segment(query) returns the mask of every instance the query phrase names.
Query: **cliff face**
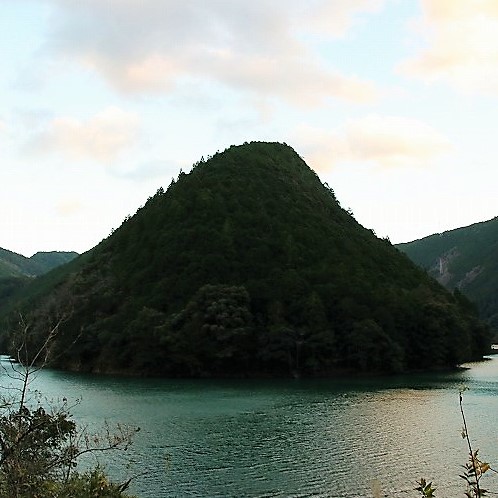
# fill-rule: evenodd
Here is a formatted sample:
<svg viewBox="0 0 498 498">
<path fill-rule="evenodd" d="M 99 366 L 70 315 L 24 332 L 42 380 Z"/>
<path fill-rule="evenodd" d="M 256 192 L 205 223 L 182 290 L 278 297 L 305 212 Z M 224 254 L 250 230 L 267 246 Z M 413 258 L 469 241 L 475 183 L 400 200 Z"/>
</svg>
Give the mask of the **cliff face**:
<svg viewBox="0 0 498 498">
<path fill-rule="evenodd" d="M 288 145 L 256 142 L 230 148 L 196 164 L 189 174 L 181 173 L 165 192 L 162 188 L 114 233 L 86 255 L 30 285 L 30 299 L 24 303 L 34 325 L 34 341 L 41 343 L 53 317 L 66 317 L 50 352 L 60 368 L 81 368 L 86 370 L 174 376 L 239 375 L 325 375 L 334 371 L 394 371 L 443 367 L 481 356 L 487 345 L 486 331 L 462 298 L 451 294 L 386 241 L 359 225 L 338 203 L 333 193 Z"/>
</svg>

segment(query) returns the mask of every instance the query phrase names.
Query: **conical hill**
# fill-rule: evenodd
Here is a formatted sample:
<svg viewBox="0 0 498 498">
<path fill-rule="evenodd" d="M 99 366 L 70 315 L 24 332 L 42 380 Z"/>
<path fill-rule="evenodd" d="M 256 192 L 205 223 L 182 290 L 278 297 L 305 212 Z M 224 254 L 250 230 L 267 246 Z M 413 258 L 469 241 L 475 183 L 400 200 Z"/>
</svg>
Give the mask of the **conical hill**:
<svg viewBox="0 0 498 498">
<path fill-rule="evenodd" d="M 320 180 L 291 147 L 282 144 L 256 142 L 232 147 L 194 165 L 190 174 L 181 173 L 165 192 L 161 189 L 105 241 L 68 267 L 38 280 L 38 292 L 32 288 L 28 305 L 34 338 L 40 343 L 50 323 L 64 317 L 51 351 L 51 359 L 60 367 L 80 370 L 175 376 L 329 375 L 344 371 L 394 371 L 446 367 L 481 356 L 488 346 L 487 330 L 476 318 L 472 307 L 462 296 L 449 293 L 388 242 L 379 239 L 339 206 L 332 190 Z"/>
</svg>

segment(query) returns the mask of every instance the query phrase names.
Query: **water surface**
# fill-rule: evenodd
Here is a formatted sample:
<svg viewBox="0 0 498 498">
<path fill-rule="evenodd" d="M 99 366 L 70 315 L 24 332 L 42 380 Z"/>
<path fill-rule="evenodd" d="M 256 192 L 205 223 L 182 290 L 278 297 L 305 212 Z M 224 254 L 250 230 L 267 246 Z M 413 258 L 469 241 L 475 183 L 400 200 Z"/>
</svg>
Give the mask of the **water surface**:
<svg viewBox="0 0 498 498">
<path fill-rule="evenodd" d="M 379 481 L 386 497 L 416 497 L 415 483 L 422 475 L 436 483 L 438 498 L 463 497 L 464 483 L 458 476 L 467 458 L 467 447 L 460 434 L 462 425 L 457 394 L 464 384 L 470 389 L 464 395 L 465 410 L 473 443 L 484 459 L 498 467 L 498 359 L 470 365 L 468 370 L 446 374 L 331 380 L 180 380 L 121 378 L 67 373 L 47 370 L 39 372 L 30 387 L 38 390 L 49 399 L 82 400 L 73 410 L 75 420 L 82 426 L 101 427 L 103 422 L 128 424 L 142 428 L 129 451 L 99 456 L 110 475 L 119 481 L 136 474 L 131 490 L 143 498 L 176 497 L 370 497 L 372 482 Z M 487 488 L 498 491 L 498 480 L 492 474 L 487 480 Z M 9 380 L 0 374 L 4 387 Z"/>
</svg>

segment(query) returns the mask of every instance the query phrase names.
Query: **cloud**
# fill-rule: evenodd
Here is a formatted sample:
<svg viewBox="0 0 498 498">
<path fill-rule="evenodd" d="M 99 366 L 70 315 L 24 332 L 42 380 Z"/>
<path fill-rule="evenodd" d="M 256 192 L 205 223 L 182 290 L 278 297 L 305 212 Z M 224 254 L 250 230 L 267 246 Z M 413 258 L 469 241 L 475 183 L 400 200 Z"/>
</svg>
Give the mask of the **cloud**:
<svg viewBox="0 0 498 498">
<path fill-rule="evenodd" d="M 332 98 L 362 103 L 375 101 L 379 92 L 372 82 L 363 80 L 356 75 L 343 74 L 327 65 L 325 61 L 314 56 L 302 40 L 302 33 L 313 32 L 328 37 L 344 36 L 363 14 L 380 9 L 385 0 L 311 0 L 305 3 L 298 0 L 209 0 L 169 0 L 165 3 L 154 0 L 80 0 L 48 0 L 54 5 L 53 31 L 46 47 L 62 57 L 82 64 L 101 75 L 115 88 L 126 93 L 170 93 L 185 79 L 202 79 L 267 98 L 280 98 L 294 105 L 317 106 Z"/>
<path fill-rule="evenodd" d="M 58 117 L 50 121 L 44 130 L 36 134 L 27 145 L 30 152 L 45 153 L 61 153 L 72 159 L 80 160 L 85 159 L 90 159 L 102 162 L 113 162 L 121 152 L 135 143 L 138 131 L 138 120 L 136 116 L 114 107 L 110 107 L 86 121 L 83 121 L 68 117 Z"/>
<path fill-rule="evenodd" d="M 67 217 L 79 212 L 82 210 L 83 206 L 81 202 L 77 200 L 72 200 L 66 199 L 68 200 L 61 200 L 55 207 L 56 212 L 63 217 Z"/>
<path fill-rule="evenodd" d="M 400 72 L 411 77 L 421 78 L 427 82 L 443 81 L 466 93 L 480 93 L 498 95 L 498 36 L 498 2 L 494 0 L 422 0 L 423 10 L 423 18 L 420 23 L 419 30 L 427 41 L 427 45 L 417 56 L 402 63 L 399 68 Z"/>
<path fill-rule="evenodd" d="M 0 146 L 2 147 L 6 144 L 6 140 L 8 129 L 7 125 L 6 124 L 0 120 Z"/>
<path fill-rule="evenodd" d="M 343 163 L 369 163 L 381 168 L 390 167 L 413 167 L 425 165 L 439 155 L 451 151 L 451 143 L 437 131 L 428 125 L 418 120 L 400 117 L 372 115 L 360 119 L 348 121 L 341 127 L 330 132 L 326 132 L 309 128 L 300 130 L 298 141 L 303 143 L 303 152 L 312 167 L 318 170 L 327 170 L 336 165 Z"/>
<path fill-rule="evenodd" d="M 346 2 L 342 0 L 330 0 L 323 2 L 306 2 L 305 10 L 299 17 L 301 23 L 303 19 L 315 32 L 329 34 L 338 37 L 345 37 L 350 30 L 361 21 L 361 16 L 366 13 L 373 13 L 381 10 L 385 3 L 385 0 L 349 0 Z"/>
<path fill-rule="evenodd" d="M 2 148 L 7 145 L 6 144 L 8 132 L 8 127 L 6 123 L 4 121 L 0 120 L 0 147 Z"/>
<path fill-rule="evenodd" d="M 171 160 L 156 160 L 152 161 L 146 162 L 132 169 L 127 170 L 123 170 L 121 166 L 112 173 L 117 177 L 135 181 L 146 181 L 154 179 L 163 178 L 170 179 L 174 176 L 176 177 L 181 168 L 181 164 Z"/>
</svg>

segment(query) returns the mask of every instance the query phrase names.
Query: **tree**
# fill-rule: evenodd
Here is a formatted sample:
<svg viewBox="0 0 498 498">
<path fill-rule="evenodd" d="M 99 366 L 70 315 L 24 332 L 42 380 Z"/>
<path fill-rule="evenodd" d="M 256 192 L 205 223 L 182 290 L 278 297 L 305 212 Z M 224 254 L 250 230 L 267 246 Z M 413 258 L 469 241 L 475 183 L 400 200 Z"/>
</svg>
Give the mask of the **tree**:
<svg viewBox="0 0 498 498">
<path fill-rule="evenodd" d="M 133 430 L 119 426 L 114 434 L 108 427 L 102 435 L 88 435 L 85 431 L 79 432 L 71 414 L 71 406 L 65 398 L 59 406 L 43 407 L 38 396 L 33 396 L 28 387 L 38 371 L 45 365 L 50 345 L 57 334 L 60 323 L 50 330 L 43 345 L 30 361 L 27 349 L 30 328 L 21 319 L 17 356 L 7 366 L 3 365 L 4 372 L 11 381 L 10 386 L 3 386 L 12 394 L 0 397 L 0 498 L 58 498 L 67 497 L 82 498 L 86 497 L 105 498 L 125 497 L 124 491 L 130 482 L 119 485 L 110 482 L 100 467 L 81 473 L 77 471 L 78 458 L 85 454 L 122 448 L 130 444 Z"/>
<path fill-rule="evenodd" d="M 253 318 L 250 309 L 250 297 L 244 286 L 212 285 L 208 284 L 200 288 L 185 308 L 176 319 L 180 333 L 172 347 L 181 355 L 195 350 L 190 364 L 191 368 L 197 368 L 197 374 L 201 375 L 207 372 L 229 372 L 243 367 L 250 368 L 249 360 L 255 342 L 252 324 Z"/>
<path fill-rule="evenodd" d="M 402 350 L 374 320 L 370 319 L 366 319 L 354 323 L 348 337 L 346 339 L 346 344 L 348 348 L 348 353 L 347 358 L 357 368 L 361 371 L 381 371 L 396 372 L 401 370 Z"/>
</svg>

